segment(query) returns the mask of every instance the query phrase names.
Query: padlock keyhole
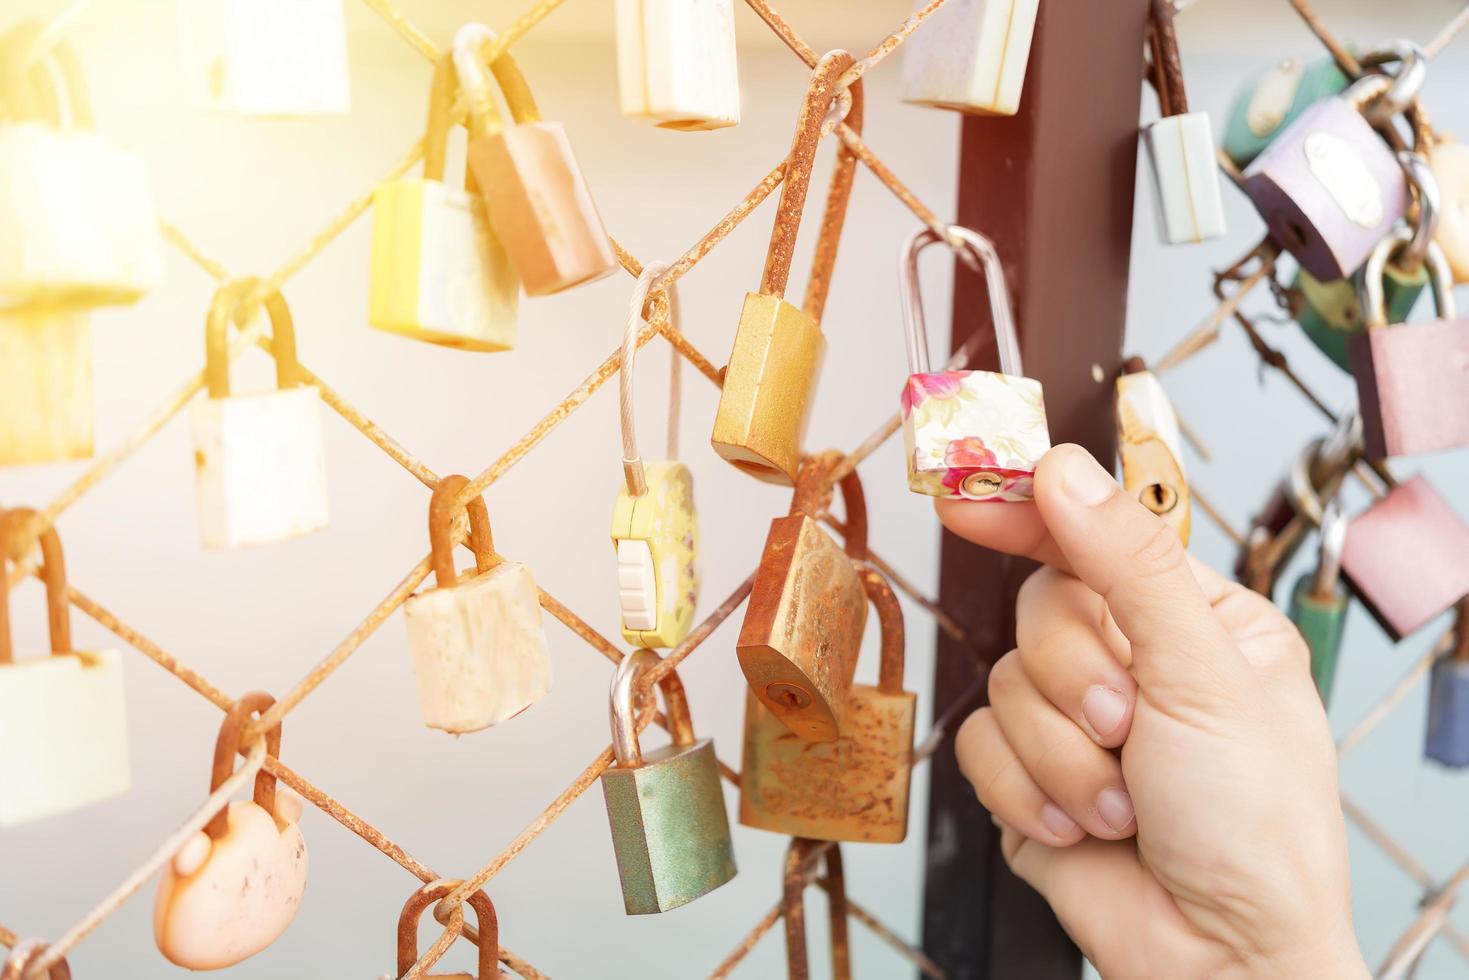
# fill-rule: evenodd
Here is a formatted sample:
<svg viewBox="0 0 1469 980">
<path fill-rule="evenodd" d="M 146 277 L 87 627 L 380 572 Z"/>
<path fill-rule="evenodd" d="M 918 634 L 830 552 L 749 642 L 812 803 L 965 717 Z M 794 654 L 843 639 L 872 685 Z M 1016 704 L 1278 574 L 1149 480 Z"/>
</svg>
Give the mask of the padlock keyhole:
<svg viewBox="0 0 1469 980">
<path fill-rule="evenodd" d="M 1159 483 L 1154 483 L 1146 486 L 1142 489 L 1139 499 L 1142 504 L 1155 514 L 1162 515 L 1166 514 L 1173 510 L 1178 504 L 1178 494 L 1170 485 Z"/>
<path fill-rule="evenodd" d="M 773 703 L 779 705 L 788 710 L 800 710 L 809 706 L 813 702 L 810 693 L 792 684 L 780 682 L 767 685 L 766 693 Z"/>
<path fill-rule="evenodd" d="M 974 498 L 981 498 L 991 496 L 998 492 L 1003 486 L 1003 479 L 999 474 L 983 472 L 969 475 L 961 481 L 961 489 L 964 494 Z"/>
<path fill-rule="evenodd" d="M 1292 248 L 1304 248 L 1308 242 L 1308 237 L 1306 231 L 1299 223 L 1292 221 L 1286 223 L 1284 229 L 1285 235 L 1289 240 L 1287 247 L 1288 252 Z"/>
</svg>

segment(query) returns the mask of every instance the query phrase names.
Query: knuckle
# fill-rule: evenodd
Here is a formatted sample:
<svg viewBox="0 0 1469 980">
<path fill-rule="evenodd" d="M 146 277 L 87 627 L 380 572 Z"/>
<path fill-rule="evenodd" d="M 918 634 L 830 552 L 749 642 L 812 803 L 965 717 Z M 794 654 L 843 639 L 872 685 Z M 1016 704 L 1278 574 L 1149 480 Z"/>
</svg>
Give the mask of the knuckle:
<svg viewBox="0 0 1469 980">
<path fill-rule="evenodd" d="M 1012 650 L 997 660 L 990 670 L 987 684 L 989 700 L 992 705 L 997 699 L 1003 699 L 1009 691 L 1013 691 L 1017 673 L 1021 668 L 1018 651 Z"/>
<path fill-rule="evenodd" d="M 1186 565 L 1186 554 L 1175 532 L 1162 520 L 1150 515 L 1149 528 L 1140 541 L 1129 549 L 1128 557 L 1137 568 L 1139 574 L 1145 577 L 1159 577 L 1175 574 Z"/>
</svg>

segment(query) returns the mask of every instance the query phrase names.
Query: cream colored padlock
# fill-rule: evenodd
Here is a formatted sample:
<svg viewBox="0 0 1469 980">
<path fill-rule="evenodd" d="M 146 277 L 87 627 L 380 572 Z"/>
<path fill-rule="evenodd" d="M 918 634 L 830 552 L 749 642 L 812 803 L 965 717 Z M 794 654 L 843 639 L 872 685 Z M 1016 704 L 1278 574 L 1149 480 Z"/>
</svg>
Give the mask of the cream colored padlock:
<svg viewBox="0 0 1469 980">
<path fill-rule="evenodd" d="M 1434 240 L 1442 250 L 1452 270 L 1454 281 L 1460 284 L 1469 283 L 1469 147 L 1450 137 L 1439 137 L 1427 151 L 1428 163 L 1439 190 L 1439 209 L 1437 229 Z"/>
<path fill-rule="evenodd" d="M 1154 374 L 1139 363 L 1129 362 L 1128 371 L 1116 379 L 1116 418 L 1118 445 L 1125 490 L 1172 527 L 1186 547 L 1190 536 L 1191 498 L 1184 468 L 1179 425 L 1170 401 Z"/>
<path fill-rule="evenodd" d="M 177 0 L 180 47 L 186 85 L 196 104 L 208 109 L 259 117 L 289 117 L 347 113 L 350 107 L 347 40 L 341 0 Z"/>
<path fill-rule="evenodd" d="M 621 110 L 625 116 L 648 119 L 661 128 L 689 131 L 718 129 L 739 124 L 740 106 L 733 0 L 616 0 L 617 53 Z"/>
<path fill-rule="evenodd" d="M 127 792 L 130 782 L 122 661 L 117 650 L 86 652 L 73 650 L 70 629 L 68 588 L 61 542 L 54 528 L 48 527 L 38 535 L 42 558 L 41 573 L 46 589 L 51 655 L 18 661 L 12 659 L 7 589 L 0 588 L 0 826 L 13 825 L 86 806 Z M 29 551 L 36 514 L 30 509 L 13 509 L 0 515 L 0 587 L 7 573 L 6 559 L 19 563 Z"/>
<path fill-rule="evenodd" d="M 512 349 L 516 341 L 520 280 L 489 220 L 485 207 L 467 167 L 463 189 L 444 182 L 453 104 L 459 87 L 451 53 L 439 59 L 434 72 L 424 144 L 423 178 L 391 180 L 376 187 L 373 199 L 373 227 L 368 318 L 372 327 L 422 341 L 465 350 L 493 352 Z"/>
<path fill-rule="evenodd" d="M 1040 0 L 948 0 L 906 40 L 902 81 L 903 100 L 910 103 L 986 115 L 1014 115 L 1018 110 Z M 928 7 L 928 0 L 918 0 L 915 11 Z"/>
<path fill-rule="evenodd" d="M 193 970 L 213 970 L 233 966 L 268 947 L 289 927 L 300 907 L 307 881 L 308 855 L 299 824 L 303 801 L 292 792 L 277 792 L 276 777 L 263 770 L 256 775 L 252 800 L 232 802 L 216 813 L 207 826 L 184 842 L 163 872 L 155 904 L 154 930 L 157 947 L 171 963 Z M 227 713 L 215 745 L 210 790 L 215 792 L 232 774 L 236 755 L 242 751 L 241 738 L 253 715 L 268 710 L 275 700 L 263 691 L 243 695 Z M 265 735 L 267 755 L 279 758 L 282 731 L 278 724 Z"/>
<path fill-rule="evenodd" d="M 698 529 L 691 470 L 676 459 L 678 392 L 669 392 L 675 404 L 670 418 L 668 459 L 645 464 L 638 450 L 634 414 L 634 370 L 638 335 L 647 322 L 642 317 L 652 280 L 667 270 L 667 266 L 650 262 L 644 267 L 630 301 L 620 363 L 620 388 L 624 483 L 615 502 L 611 533 L 616 555 L 623 638 L 638 647 L 672 647 L 681 642 L 692 628 L 699 590 L 697 563 Z M 676 287 L 669 288 L 667 301 L 670 319 L 676 315 Z M 680 354 L 672 350 L 675 381 Z"/>
<path fill-rule="evenodd" d="M 65 41 L 41 52 L 43 25 L 24 24 L 0 38 L 0 88 L 7 100 L 6 118 L 0 122 L 0 259 L 0 307 L 90 307 L 131 303 L 164 280 L 163 244 L 143 161 L 95 133 L 86 85 L 74 52 Z M 35 58 L 36 67 L 24 68 Z"/>
<path fill-rule="evenodd" d="M 206 327 L 206 370 L 208 397 L 194 406 L 193 431 L 202 544 L 211 548 L 233 548 L 291 539 L 323 528 L 329 522 L 325 458 L 318 389 L 301 380 L 292 317 L 280 292 L 272 293 L 263 301 L 272 325 L 272 350 L 276 363 L 277 389 L 242 395 L 230 394 L 228 326 L 232 319 L 244 319 L 241 303 L 259 283 L 244 279 L 221 288 L 211 304 Z"/>
<path fill-rule="evenodd" d="M 0 314 L 0 466 L 61 462 L 89 457 L 93 452 L 93 403 L 91 318 L 86 311 L 39 309 Z"/>
<path fill-rule="evenodd" d="M 404 604 L 409 646 L 425 725 L 457 735 L 476 731 L 512 718 L 548 693 L 551 681 L 551 667 L 537 587 L 528 566 L 500 558 L 494 551 L 487 511 L 482 497 L 473 497 L 465 508 L 454 503 L 469 481 L 461 475 L 442 476 L 431 498 L 428 524 L 436 586 L 409 598 Z M 461 580 L 453 559 L 454 524 L 460 511 L 467 511 L 470 544 L 476 559 L 476 573 Z"/>
</svg>

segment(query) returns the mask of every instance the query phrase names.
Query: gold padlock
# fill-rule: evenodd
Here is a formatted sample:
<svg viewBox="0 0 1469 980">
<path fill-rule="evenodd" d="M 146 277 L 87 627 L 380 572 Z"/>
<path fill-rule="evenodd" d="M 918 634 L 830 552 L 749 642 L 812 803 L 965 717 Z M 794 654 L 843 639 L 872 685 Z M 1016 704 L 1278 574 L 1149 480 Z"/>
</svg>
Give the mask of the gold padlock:
<svg viewBox="0 0 1469 980">
<path fill-rule="evenodd" d="M 855 470 L 839 481 L 846 507 L 845 553 L 821 527 L 818 517 L 830 498 L 829 474 L 842 458 L 840 453 L 830 452 L 809 460 L 801 469 L 790 515 L 772 520 L 737 643 L 737 653 L 753 697 L 766 705 L 778 721 L 802 740 L 828 742 L 838 738 L 866 622 L 867 602 L 857 563 L 866 559 L 867 522 L 864 494 Z"/>
<path fill-rule="evenodd" d="M 1186 547 L 1190 536 L 1190 494 L 1183 463 L 1179 423 L 1170 401 L 1156 377 L 1138 358 L 1128 360 L 1115 384 L 1117 437 L 1125 490 L 1172 527 Z"/>
<path fill-rule="evenodd" d="M 499 927 L 497 913 L 492 902 L 483 890 L 478 890 L 466 900 L 476 913 L 477 935 L 471 938 L 465 933 L 462 910 L 457 909 L 440 919 L 457 938 L 462 936 L 478 945 L 478 980 L 492 980 L 499 977 Z M 424 885 L 411 896 L 401 910 L 397 930 L 396 977 L 403 977 L 419 963 L 418 927 L 421 916 L 428 906 L 439 902 L 464 883 L 454 879 L 438 879 Z M 471 974 L 459 972 L 451 974 L 422 974 L 426 980 L 477 980 Z M 430 962 L 423 969 L 431 969 L 434 963 Z"/>
<path fill-rule="evenodd" d="M 454 59 L 462 91 L 469 105 L 468 162 L 488 206 L 489 218 L 521 278 L 527 296 L 546 295 L 599 279 L 618 267 L 604 226 L 561 123 L 543 121 L 530 90 L 512 56 L 502 52 L 490 66 L 512 114 L 514 125 L 506 127 L 495 109 L 481 51 L 496 35 L 481 23 L 462 26 L 454 38 Z"/>
<path fill-rule="evenodd" d="M 852 685 L 839 739 L 814 744 L 796 736 L 750 694 L 747 699 L 741 785 L 740 820 L 745 825 L 784 834 L 828 840 L 898 843 L 906 837 L 917 695 L 902 689 L 905 639 L 901 609 L 891 588 L 877 571 L 865 567 L 861 574 L 867 596 L 877 608 L 881 627 L 881 660 L 878 686 Z"/>
<path fill-rule="evenodd" d="M 815 67 L 791 148 L 759 292 L 747 294 L 723 383 L 711 441 L 715 452 L 738 468 L 764 481 L 792 485 L 801 459 L 801 446 L 825 346 L 820 326 L 857 158 L 844 146 L 839 148 L 802 310 L 783 299 L 815 155 L 841 75 L 852 63 L 852 56 L 840 50 L 826 54 Z M 860 133 L 862 114 L 861 82 L 853 83 L 846 124 Z"/>
<path fill-rule="evenodd" d="M 822 843 L 808 839 L 796 838 L 790 843 L 784 864 L 782 887 L 782 912 L 786 941 L 788 976 L 792 980 L 809 980 L 809 970 L 804 909 L 804 892 L 813 882 L 814 863 L 818 858 L 818 849 L 825 847 L 825 886 L 828 893 L 828 909 L 833 980 L 851 980 L 851 970 L 848 927 L 848 915 L 843 864 L 839 845 Z"/>
</svg>

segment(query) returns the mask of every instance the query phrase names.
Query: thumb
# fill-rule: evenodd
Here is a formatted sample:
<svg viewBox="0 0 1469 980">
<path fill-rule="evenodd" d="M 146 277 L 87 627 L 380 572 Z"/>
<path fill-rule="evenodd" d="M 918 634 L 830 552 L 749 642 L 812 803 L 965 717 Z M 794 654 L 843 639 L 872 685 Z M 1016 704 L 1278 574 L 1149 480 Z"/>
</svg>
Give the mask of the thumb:
<svg viewBox="0 0 1469 980">
<path fill-rule="evenodd" d="M 1254 696 L 1257 681 L 1213 609 L 1190 568 L 1184 548 L 1170 526 L 1120 489 L 1115 480 L 1082 448 L 1072 445 L 1057 446 L 1040 461 L 1034 482 L 1038 511 L 1074 573 L 1106 602 L 1116 624 L 1131 644 L 1134 674 L 1142 691 L 1155 706 L 1167 712 L 1202 710 L 1208 715 L 1220 714 Z"/>
</svg>

